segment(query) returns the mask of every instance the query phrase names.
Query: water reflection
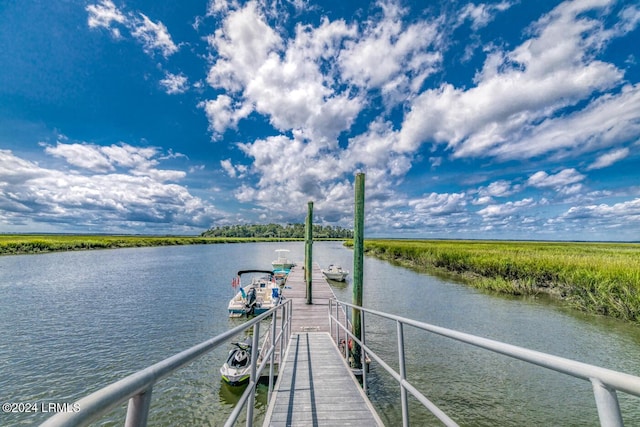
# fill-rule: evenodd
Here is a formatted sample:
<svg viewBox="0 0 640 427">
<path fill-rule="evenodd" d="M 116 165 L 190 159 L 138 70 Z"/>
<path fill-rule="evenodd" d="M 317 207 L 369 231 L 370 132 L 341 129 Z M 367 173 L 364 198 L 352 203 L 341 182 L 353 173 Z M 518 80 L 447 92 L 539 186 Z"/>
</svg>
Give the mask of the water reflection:
<svg viewBox="0 0 640 427">
<path fill-rule="evenodd" d="M 221 380 L 219 386 L 219 390 L 220 402 L 232 408 L 233 408 L 240 398 L 246 389 L 248 385 L 236 386 L 231 386 Z"/>
</svg>

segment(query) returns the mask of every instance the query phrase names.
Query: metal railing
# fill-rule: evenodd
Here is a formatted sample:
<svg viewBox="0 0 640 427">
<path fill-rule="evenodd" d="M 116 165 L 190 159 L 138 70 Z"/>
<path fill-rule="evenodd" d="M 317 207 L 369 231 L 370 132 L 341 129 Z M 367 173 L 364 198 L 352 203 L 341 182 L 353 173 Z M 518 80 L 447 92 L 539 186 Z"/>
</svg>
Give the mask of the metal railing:
<svg viewBox="0 0 640 427">
<path fill-rule="evenodd" d="M 225 426 L 234 425 L 245 405 L 247 406 L 247 427 L 252 425 L 257 382 L 267 363 L 270 363 L 268 401 L 272 395 L 276 351 L 279 351 L 281 361 L 291 333 L 291 314 L 292 302 L 288 300 L 276 307 L 224 333 L 122 379 L 91 394 L 75 402 L 74 406 L 79 408 L 78 412 L 61 412 L 45 421 L 41 426 L 51 427 L 58 426 L 85 426 L 102 417 L 114 408 L 128 400 L 127 412 L 125 426 L 145 426 L 147 422 L 153 386 L 158 381 L 173 374 L 196 359 L 208 353 L 244 331 L 253 328 L 252 349 L 259 349 L 260 325 L 262 321 L 271 319 L 269 343 L 266 350 L 263 348 L 259 356 L 257 351 L 251 351 L 251 371 L 250 382 L 236 405 Z M 278 314 L 282 320 L 277 328 Z"/>
<path fill-rule="evenodd" d="M 330 330 L 333 335 L 334 327 L 336 344 L 341 344 L 341 330 L 345 337 L 345 343 L 348 344 L 349 338 L 362 349 L 361 354 L 363 367 L 366 356 L 370 357 L 382 366 L 400 384 L 403 426 L 409 426 L 409 416 L 407 394 L 409 392 L 443 423 L 448 426 L 457 426 L 458 424 L 424 396 L 418 389 L 407 380 L 405 365 L 404 325 L 408 325 L 419 329 L 504 355 L 591 382 L 601 426 L 624 426 L 617 397 L 617 390 L 640 398 L 640 377 L 635 376 L 520 347 L 425 323 L 398 316 L 364 308 L 348 303 L 331 299 L 329 306 L 329 314 Z M 397 336 L 399 368 L 397 372 L 386 363 L 370 348 L 366 345 L 365 322 L 365 313 L 395 321 L 397 325 Z M 347 308 L 359 310 L 361 323 L 361 340 L 354 336 L 349 327 L 340 321 L 340 312 L 348 324 Z M 363 369 L 363 385 L 366 391 L 366 369 Z M 348 357 L 348 345 L 344 345 L 345 357 Z"/>
</svg>

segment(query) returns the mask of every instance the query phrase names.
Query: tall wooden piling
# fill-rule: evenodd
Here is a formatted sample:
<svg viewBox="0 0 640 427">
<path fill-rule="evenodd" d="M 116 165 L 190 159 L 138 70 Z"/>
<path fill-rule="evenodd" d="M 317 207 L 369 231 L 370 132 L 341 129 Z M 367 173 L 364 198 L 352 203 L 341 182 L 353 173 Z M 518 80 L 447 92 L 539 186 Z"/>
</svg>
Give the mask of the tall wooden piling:
<svg viewBox="0 0 640 427">
<path fill-rule="evenodd" d="M 353 278 L 353 305 L 362 306 L 363 300 L 363 263 L 364 241 L 364 191 L 365 173 L 357 173 L 355 179 L 355 198 L 354 221 L 354 255 Z M 362 327 L 360 310 L 354 308 L 352 311 L 352 322 L 354 335 L 360 340 L 362 339 L 361 330 Z M 361 353 L 360 346 L 354 345 L 352 349 L 352 354 L 354 367 L 361 368 Z"/>
<path fill-rule="evenodd" d="M 306 304 L 312 304 L 312 271 L 313 265 L 312 261 L 313 229 L 313 201 L 308 201 L 308 211 L 305 224 L 305 271 L 306 293 Z"/>
</svg>

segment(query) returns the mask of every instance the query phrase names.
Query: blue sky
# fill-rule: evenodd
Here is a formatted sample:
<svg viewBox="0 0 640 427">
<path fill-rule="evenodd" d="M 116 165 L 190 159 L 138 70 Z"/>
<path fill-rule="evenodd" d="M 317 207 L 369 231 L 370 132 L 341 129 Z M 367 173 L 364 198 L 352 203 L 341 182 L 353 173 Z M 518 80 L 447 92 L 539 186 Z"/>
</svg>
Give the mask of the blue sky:
<svg viewBox="0 0 640 427">
<path fill-rule="evenodd" d="M 427 2 L 385 1 L 173 1 L 127 0 L 72 1 L 0 0 L 0 232 L 162 233 L 197 234 L 212 226 L 242 223 L 303 222 L 308 201 L 313 200 L 316 224 L 353 226 L 353 183 L 356 172 L 366 173 L 366 236 L 445 238 L 588 240 L 640 240 L 640 7 L 636 1 L 592 0 L 570 1 Z"/>
</svg>

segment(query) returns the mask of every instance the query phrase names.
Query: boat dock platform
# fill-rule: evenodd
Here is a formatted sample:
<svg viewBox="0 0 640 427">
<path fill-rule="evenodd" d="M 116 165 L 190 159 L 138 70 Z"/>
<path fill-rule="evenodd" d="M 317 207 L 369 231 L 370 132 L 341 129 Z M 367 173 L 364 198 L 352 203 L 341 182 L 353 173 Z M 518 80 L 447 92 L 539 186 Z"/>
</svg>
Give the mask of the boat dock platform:
<svg viewBox="0 0 640 427">
<path fill-rule="evenodd" d="M 292 301 L 292 334 L 284 362 L 280 368 L 277 382 L 265 417 L 264 426 L 317 426 L 384 425 L 332 339 L 329 332 L 328 310 L 329 300 L 335 297 L 332 290 L 317 264 L 314 264 L 312 275 L 312 304 L 307 304 L 304 269 L 299 265 L 291 269 L 285 285 L 284 296 Z"/>
</svg>

